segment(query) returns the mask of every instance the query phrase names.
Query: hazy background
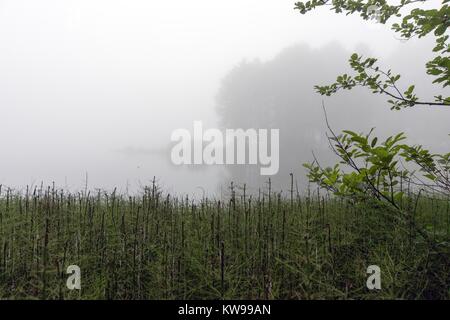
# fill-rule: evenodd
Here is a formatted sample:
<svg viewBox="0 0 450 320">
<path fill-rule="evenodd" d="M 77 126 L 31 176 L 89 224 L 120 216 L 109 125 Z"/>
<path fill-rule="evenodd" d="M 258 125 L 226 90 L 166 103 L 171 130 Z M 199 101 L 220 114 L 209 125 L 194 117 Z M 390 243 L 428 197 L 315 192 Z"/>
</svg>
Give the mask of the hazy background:
<svg viewBox="0 0 450 320">
<path fill-rule="evenodd" d="M 177 128 L 192 129 L 193 120 L 202 120 L 205 127 L 249 127 L 280 128 L 280 174 L 272 179 L 280 188 L 289 186 L 289 172 L 294 172 L 301 185 L 305 181 L 300 163 L 310 160 L 312 149 L 327 162 L 332 160 L 325 141 L 321 97 L 314 93 L 312 86 L 333 81 L 337 74 L 347 71 L 347 58 L 355 51 L 377 56 L 401 74 L 429 99 L 439 91 L 428 85 L 423 65 L 429 56 L 427 40 L 400 42 L 387 27 L 365 22 L 356 16 L 346 17 L 321 9 L 304 16 L 293 10 L 295 0 L 265 0 L 121 1 L 105 0 L 47 1 L 0 0 L 0 184 L 20 188 L 30 184 L 51 183 L 74 190 L 84 187 L 87 173 L 89 187 L 135 191 L 156 176 L 162 186 L 171 193 L 213 194 L 230 180 L 249 183 L 252 189 L 263 181 L 251 173 L 254 168 L 174 167 L 170 161 L 170 133 Z M 366 130 L 375 125 L 383 135 L 406 131 L 414 142 L 430 144 L 437 151 L 449 150 L 450 111 L 419 108 L 394 113 L 389 110 L 384 97 L 376 97 L 364 91 L 354 91 L 325 99 L 331 122 L 336 129 Z M 430 7 L 440 1 L 429 1 Z"/>
</svg>

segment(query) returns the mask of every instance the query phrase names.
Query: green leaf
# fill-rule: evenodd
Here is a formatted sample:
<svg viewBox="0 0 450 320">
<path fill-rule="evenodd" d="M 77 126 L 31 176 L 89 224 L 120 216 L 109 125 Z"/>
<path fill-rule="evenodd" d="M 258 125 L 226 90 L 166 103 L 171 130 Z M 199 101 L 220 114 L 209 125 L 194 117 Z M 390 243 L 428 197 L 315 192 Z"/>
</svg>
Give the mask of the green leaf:
<svg viewBox="0 0 450 320">
<path fill-rule="evenodd" d="M 372 149 L 376 144 L 378 140 L 378 139 L 376 136 L 372 141 L 371 145 Z"/>
</svg>

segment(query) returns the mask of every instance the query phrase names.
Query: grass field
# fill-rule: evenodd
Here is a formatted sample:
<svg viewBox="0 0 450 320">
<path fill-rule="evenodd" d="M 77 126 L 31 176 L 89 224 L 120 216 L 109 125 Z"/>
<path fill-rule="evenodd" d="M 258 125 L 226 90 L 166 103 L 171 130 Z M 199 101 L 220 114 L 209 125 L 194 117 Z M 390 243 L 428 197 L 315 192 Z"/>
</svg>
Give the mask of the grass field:
<svg viewBox="0 0 450 320">
<path fill-rule="evenodd" d="M 363 201 L 356 203 L 311 190 L 301 196 L 294 192 L 289 192 L 283 196 L 266 186 L 259 194 L 249 196 L 244 188 L 231 187 L 227 201 L 205 199 L 196 201 L 185 198 L 173 198 L 152 185 L 133 197 L 103 192 L 70 194 L 52 187 L 32 189 L 16 192 L 2 188 L 0 197 L 0 298 L 5 299 L 388 299 L 450 299 L 449 251 L 450 225 L 449 200 L 426 195 L 419 197 L 411 193 L 404 201 L 404 208 L 410 208 L 410 219 L 399 218 L 396 213 L 378 203 Z M 368 265 L 378 265 L 381 269 L 382 290 L 369 290 L 366 286 Z M 81 267 L 81 290 L 68 290 L 66 269 L 70 264 Z M 437 246 L 438 252 L 422 239 L 414 225 L 422 229 Z"/>
</svg>

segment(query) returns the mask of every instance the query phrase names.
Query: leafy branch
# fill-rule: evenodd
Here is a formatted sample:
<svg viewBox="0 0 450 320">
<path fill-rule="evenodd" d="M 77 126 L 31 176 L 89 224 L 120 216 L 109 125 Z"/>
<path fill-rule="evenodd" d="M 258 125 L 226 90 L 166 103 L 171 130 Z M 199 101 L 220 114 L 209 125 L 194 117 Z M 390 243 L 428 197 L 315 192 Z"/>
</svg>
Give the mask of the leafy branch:
<svg viewBox="0 0 450 320">
<path fill-rule="evenodd" d="M 450 105 L 450 97 L 443 98 L 442 96 L 436 96 L 434 102 L 424 101 L 420 101 L 414 92 L 416 86 L 412 85 L 405 91 L 399 89 L 397 83 L 401 76 L 397 74 L 392 74 L 392 70 L 384 71 L 378 66 L 376 66 L 377 59 L 373 58 L 364 58 L 354 53 L 349 60 L 350 66 L 357 73 L 354 77 L 346 74 L 337 77 L 336 82 L 330 85 L 322 86 L 315 86 L 316 91 L 322 95 L 329 96 L 342 89 L 350 90 L 358 86 L 369 88 L 373 93 L 378 93 L 388 95 L 391 99 L 387 102 L 391 104 L 391 109 L 400 110 L 401 108 L 412 107 L 416 105 L 441 106 L 446 106 Z"/>
<path fill-rule="evenodd" d="M 294 8 L 304 14 L 318 7 L 328 6 L 337 13 L 343 13 L 347 15 L 358 13 L 365 20 L 377 19 L 379 23 L 386 24 L 392 18 L 398 19 L 391 26 L 392 30 L 406 40 L 416 37 L 421 38 L 433 33 L 436 41 L 432 51 L 439 55 L 426 63 L 426 73 L 436 78 L 432 82 L 441 85 L 445 88 L 450 85 L 450 48 L 448 31 L 450 27 L 450 8 L 448 4 L 450 0 L 443 0 L 439 9 L 423 9 L 415 7 L 405 14 L 404 10 L 413 4 L 425 3 L 425 0 L 402 0 L 396 5 L 389 4 L 386 0 L 314 0 L 305 2 L 297 2 Z M 421 101 L 414 93 L 415 85 L 410 85 L 407 90 L 400 90 L 396 84 L 401 75 L 392 75 L 391 70 L 385 71 L 374 65 L 377 59 L 371 58 L 363 59 L 355 53 L 350 59 L 350 65 L 358 74 L 351 76 L 345 74 L 338 77 L 335 83 L 327 86 L 316 86 L 316 90 L 323 95 L 330 95 L 342 89 L 351 89 L 357 86 L 367 87 L 376 93 L 384 94 L 390 97 L 391 109 L 397 110 L 418 105 L 439 106 L 450 106 L 450 97 L 436 96 L 434 101 Z"/>
<path fill-rule="evenodd" d="M 408 211 L 403 208 L 403 200 L 405 196 L 403 183 L 413 184 L 419 187 L 419 194 L 430 188 L 450 192 L 450 153 L 443 155 L 432 154 L 421 146 L 412 146 L 402 143 L 407 137 L 402 133 L 389 137 L 382 142 L 376 137 L 372 137 L 373 129 L 367 134 L 346 130 L 337 136 L 330 126 L 324 107 L 325 119 L 329 133 L 327 137 L 333 152 L 340 158 L 340 162 L 332 167 L 323 168 L 315 157 L 313 163 L 303 164 L 308 170 L 307 175 L 310 181 L 340 197 L 350 198 L 356 201 L 371 198 L 387 204 L 400 214 L 400 218 L 409 219 Z M 436 250 L 438 245 L 430 239 L 425 231 L 414 225 L 415 230 Z M 400 167 L 403 161 L 416 166 L 416 170 Z M 422 181 L 422 176 L 430 181 L 426 186 Z M 416 171 L 420 172 L 421 176 L 417 178 Z M 350 168 L 350 172 L 344 168 Z"/>
</svg>

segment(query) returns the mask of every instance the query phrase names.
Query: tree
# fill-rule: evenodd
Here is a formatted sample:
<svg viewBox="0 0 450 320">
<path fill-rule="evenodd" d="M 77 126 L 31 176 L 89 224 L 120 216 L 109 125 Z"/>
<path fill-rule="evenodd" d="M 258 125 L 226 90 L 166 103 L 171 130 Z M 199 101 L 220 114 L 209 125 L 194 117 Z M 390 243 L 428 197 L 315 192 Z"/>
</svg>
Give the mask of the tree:
<svg viewBox="0 0 450 320">
<path fill-rule="evenodd" d="M 305 166 L 308 170 L 308 178 L 313 182 L 339 196 L 351 198 L 356 201 L 371 199 L 388 205 L 399 213 L 400 218 L 410 218 L 411 206 L 405 206 L 405 190 L 411 187 L 418 191 L 417 198 L 424 192 L 437 193 L 446 197 L 450 197 L 450 153 L 442 154 L 433 154 L 422 146 L 418 145 L 410 146 L 404 142 L 406 138 L 402 132 L 381 142 L 377 137 L 373 137 L 373 129 L 367 134 L 346 130 L 339 134 L 335 133 L 326 119 L 329 132 L 328 138 L 331 148 L 341 161 L 333 167 L 323 168 L 317 159 Z M 434 47 L 430 48 L 437 55 L 426 63 L 426 72 L 434 77 L 433 83 L 440 85 L 443 91 L 450 83 L 450 49 L 448 32 L 450 21 L 449 0 L 444 0 L 438 9 L 421 9 L 422 0 L 400 0 L 397 5 L 389 4 L 384 0 L 313 0 L 296 3 L 295 8 L 304 14 L 318 7 L 327 6 L 337 13 L 358 14 L 365 20 L 369 20 L 377 16 L 379 22 L 385 24 L 391 23 L 392 30 L 406 40 L 415 37 L 421 38 L 430 34 L 435 38 Z M 449 108 L 450 98 L 443 95 L 434 96 L 434 100 L 419 99 L 414 92 L 416 86 L 412 85 L 405 89 L 400 89 L 397 83 L 401 77 L 390 70 L 382 70 L 377 65 L 377 59 L 371 57 L 365 58 L 355 53 L 348 59 L 351 67 L 355 72 L 354 76 L 346 74 L 338 76 L 336 82 L 323 86 L 315 86 L 316 91 L 322 95 L 329 96 L 341 90 L 350 90 L 358 86 L 365 87 L 374 93 L 387 96 L 391 109 L 398 110 L 408 107 L 423 106 Z M 435 247 L 426 232 L 416 227 L 419 234 Z"/>
<path fill-rule="evenodd" d="M 440 8 L 427 10 L 415 7 L 406 14 L 402 12 L 408 9 L 411 5 L 425 2 L 425 0 L 402 0 L 396 5 L 389 5 L 386 0 L 334 0 L 330 1 L 324 0 L 313 0 L 305 3 L 301 2 L 296 3 L 295 8 L 304 14 L 320 6 L 329 6 L 337 13 L 343 13 L 350 14 L 359 13 L 363 19 L 368 20 L 376 18 L 381 23 L 386 24 L 394 18 L 401 18 L 401 22 L 392 23 L 391 28 L 405 40 L 417 37 L 422 38 L 429 34 L 433 34 L 435 38 L 435 45 L 432 49 L 438 56 L 426 63 L 427 73 L 435 77 L 433 83 L 441 84 L 444 88 L 450 85 L 450 48 L 448 30 L 450 26 L 450 8 L 448 4 L 450 0 L 443 0 Z M 353 77 L 345 74 L 338 77 L 336 82 L 327 86 L 315 86 L 320 94 L 328 96 L 342 89 L 351 89 L 357 86 L 367 87 L 375 93 L 385 94 L 390 97 L 389 102 L 393 109 L 399 110 L 405 107 L 411 107 L 417 105 L 440 106 L 450 106 L 450 97 L 444 97 L 440 95 L 434 97 L 434 101 L 422 101 L 414 93 L 415 86 L 411 85 L 404 91 L 397 86 L 400 75 L 393 74 L 391 70 L 383 71 L 376 65 L 377 59 L 373 58 L 364 58 L 355 53 L 350 57 L 350 65 L 356 73 Z"/>
<path fill-rule="evenodd" d="M 322 100 L 310 87 L 323 79 L 332 80 L 342 69 L 339 62 L 346 59 L 351 53 L 334 42 L 321 48 L 312 48 L 305 44 L 297 44 L 283 49 L 272 59 L 265 61 L 245 61 L 235 66 L 223 79 L 216 98 L 217 111 L 222 129 L 231 128 L 275 128 L 280 130 L 280 169 L 278 174 L 271 177 L 272 188 L 285 191 L 289 174 L 293 173 L 300 190 L 308 185 L 300 164 L 309 160 L 313 148 L 316 155 L 329 162 L 333 161 L 333 156 L 328 153 L 326 139 L 322 133 L 326 128 L 322 123 L 322 111 L 314 106 Z M 334 125 L 345 129 L 344 125 L 356 127 L 360 130 L 374 125 L 374 119 L 381 116 L 375 107 L 381 99 L 362 91 L 336 97 L 336 105 L 345 105 L 345 111 L 349 113 L 361 112 L 368 117 L 357 116 L 349 121 L 339 107 L 328 111 L 333 118 Z M 226 168 L 226 179 L 238 185 L 246 184 L 249 191 L 258 192 L 258 188 L 267 182 L 267 176 L 260 176 L 258 166 L 250 165 L 233 166 L 229 164 Z M 361 108 L 358 104 L 362 99 L 366 104 Z"/>
</svg>

